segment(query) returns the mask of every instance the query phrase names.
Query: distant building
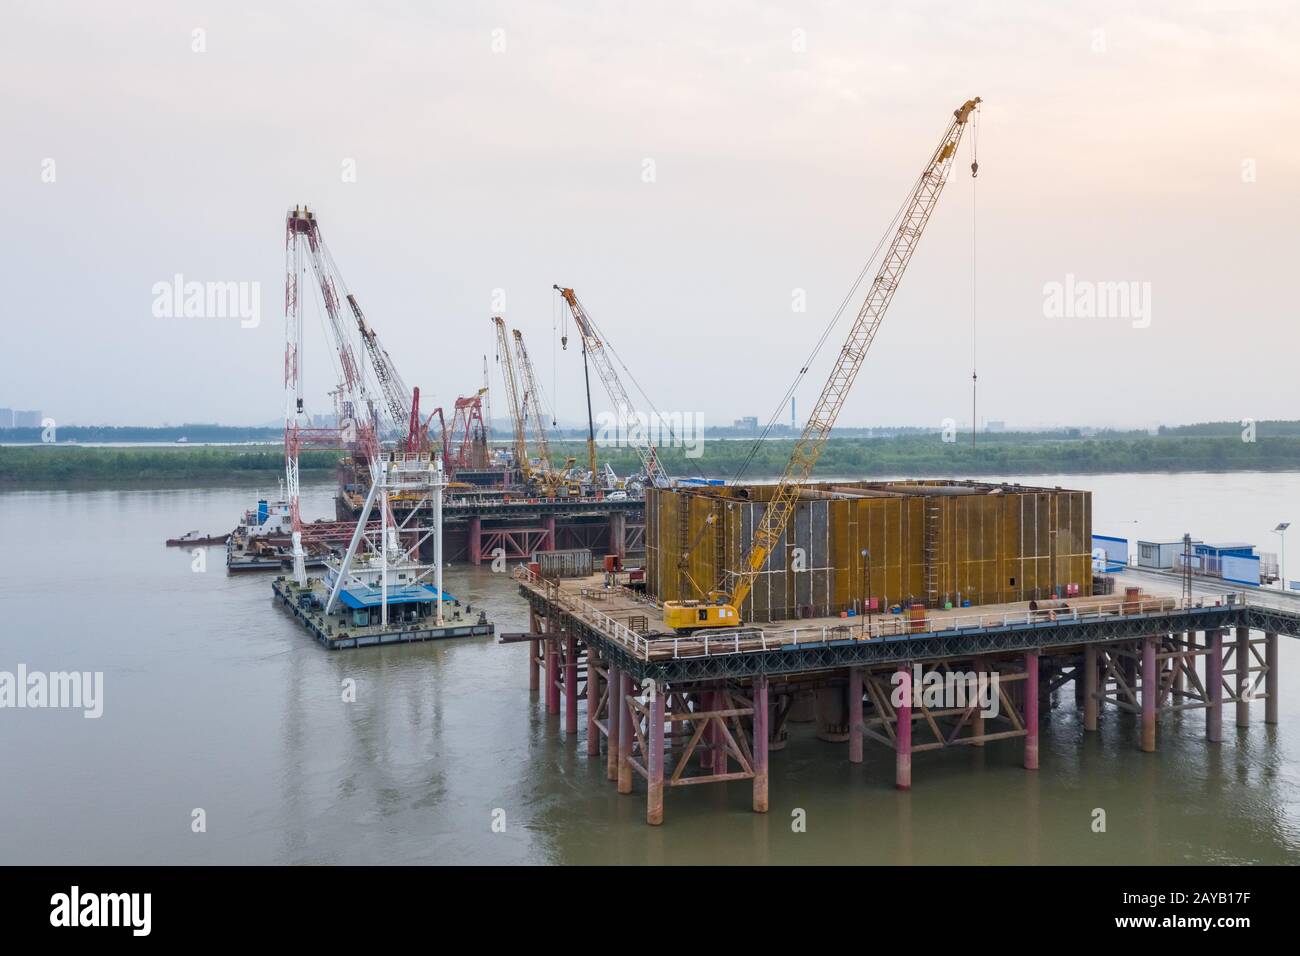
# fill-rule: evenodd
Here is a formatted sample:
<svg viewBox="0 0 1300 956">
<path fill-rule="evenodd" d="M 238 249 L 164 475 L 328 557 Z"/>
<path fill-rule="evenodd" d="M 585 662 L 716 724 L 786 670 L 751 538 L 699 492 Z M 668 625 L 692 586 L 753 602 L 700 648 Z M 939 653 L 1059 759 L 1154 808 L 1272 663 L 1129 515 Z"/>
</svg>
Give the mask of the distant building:
<svg viewBox="0 0 1300 956">
<path fill-rule="evenodd" d="M 1120 570 L 1127 566 L 1129 562 L 1128 539 L 1092 533 L 1091 542 L 1094 571 L 1100 573 L 1109 573 Z"/>
<path fill-rule="evenodd" d="M 758 420 L 756 416 L 747 416 L 735 420 L 733 426 L 734 428 L 743 430 L 758 431 Z"/>
<path fill-rule="evenodd" d="M 1174 569 L 1175 559 L 1183 554 L 1185 545 L 1182 539 L 1174 541 L 1138 541 L 1137 566 L 1158 569 Z M 1195 546 L 1204 543 L 1199 539 L 1193 539 L 1191 543 Z"/>
<path fill-rule="evenodd" d="M 1006 425 L 1005 421 L 987 421 L 985 428 L 986 432 L 1004 432 L 1006 429 Z"/>
<path fill-rule="evenodd" d="M 0 408 L 0 428 L 41 428 L 42 415 L 40 410 L 19 410 L 7 408 Z"/>
<path fill-rule="evenodd" d="M 1267 577 L 1271 579 L 1275 577 L 1274 556 L 1257 554 L 1253 545 L 1242 542 L 1221 543 L 1195 543 L 1189 563 L 1192 573 L 1216 577 L 1232 582 L 1257 586 Z M 1180 551 L 1175 557 L 1175 569 L 1180 570 L 1184 562 Z"/>
</svg>

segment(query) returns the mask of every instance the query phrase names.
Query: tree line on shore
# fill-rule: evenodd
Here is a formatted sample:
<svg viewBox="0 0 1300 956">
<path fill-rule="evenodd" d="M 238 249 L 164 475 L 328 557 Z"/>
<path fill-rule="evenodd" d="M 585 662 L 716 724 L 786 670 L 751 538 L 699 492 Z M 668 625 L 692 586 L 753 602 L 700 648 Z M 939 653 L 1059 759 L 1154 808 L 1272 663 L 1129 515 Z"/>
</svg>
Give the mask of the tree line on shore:
<svg viewBox="0 0 1300 956">
<path fill-rule="evenodd" d="M 937 433 L 886 438 L 831 438 L 822 452 L 814 475 L 823 477 L 1019 475 L 1023 474 L 1300 469 L 1300 435 L 1273 435 L 1246 441 L 1237 435 L 1143 435 L 1134 437 L 1010 440 L 984 441 L 982 436 L 972 445 L 969 434 L 947 443 Z M 248 446 L 101 447 L 40 445 L 0 446 L 0 483 L 106 482 L 163 479 L 213 479 L 269 476 L 283 471 L 283 448 L 273 445 Z M 682 448 L 660 448 L 659 457 L 668 474 L 685 477 L 762 479 L 781 474 L 793 448 L 793 440 L 771 440 L 756 444 L 742 441 L 705 441 L 693 458 Z M 340 455 L 335 450 L 304 450 L 299 464 L 304 478 L 331 475 Z M 599 464 L 610 463 L 621 476 L 638 470 L 640 463 L 635 449 L 628 447 L 598 447 Z M 553 442 L 551 451 L 558 464 L 570 457 L 585 465 L 585 442 Z"/>
</svg>

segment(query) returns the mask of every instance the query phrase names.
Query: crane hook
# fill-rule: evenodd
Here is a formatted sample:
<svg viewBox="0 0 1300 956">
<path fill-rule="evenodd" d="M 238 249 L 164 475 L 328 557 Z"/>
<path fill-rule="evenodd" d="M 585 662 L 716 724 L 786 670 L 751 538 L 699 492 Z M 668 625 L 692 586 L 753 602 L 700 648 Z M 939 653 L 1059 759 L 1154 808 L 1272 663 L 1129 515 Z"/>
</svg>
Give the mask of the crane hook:
<svg viewBox="0 0 1300 956">
<path fill-rule="evenodd" d="M 973 161 L 971 164 L 971 172 L 972 178 L 976 178 L 978 174 L 979 165 L 977 161 Z"/>
</svg>

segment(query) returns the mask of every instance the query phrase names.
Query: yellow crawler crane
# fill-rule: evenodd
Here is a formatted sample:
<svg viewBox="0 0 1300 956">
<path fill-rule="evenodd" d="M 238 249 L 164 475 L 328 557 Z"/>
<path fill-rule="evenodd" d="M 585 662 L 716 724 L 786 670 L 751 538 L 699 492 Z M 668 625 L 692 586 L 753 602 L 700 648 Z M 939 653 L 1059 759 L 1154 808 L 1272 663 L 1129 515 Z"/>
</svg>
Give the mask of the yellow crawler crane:
<svg viewBox="0 0 1300 956">
<path fill-rule="evenodd" d="M 977 97 L 959 106 L 906 202 L 899 225 L 866 298 L 797 443 L 784 472 L 756 530 L 740 571 L 736 572 L 734 586 L 727 590 L 725 580 L 703 600 L 669 601 L 664 604 L 664 625 L 680 632 L 740 625 L 739 611 L 787 527 L 801 489 L 808 480 L 902 277 L 946 183 L 959 143 L 970 116 L 982 101 Z"/>
</svg>

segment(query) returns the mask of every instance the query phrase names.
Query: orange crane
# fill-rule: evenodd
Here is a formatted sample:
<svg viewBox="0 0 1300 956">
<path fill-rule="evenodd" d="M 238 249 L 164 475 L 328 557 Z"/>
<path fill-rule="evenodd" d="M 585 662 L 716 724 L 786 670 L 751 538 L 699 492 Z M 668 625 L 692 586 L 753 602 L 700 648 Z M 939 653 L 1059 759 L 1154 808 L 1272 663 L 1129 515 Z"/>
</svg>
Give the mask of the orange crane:
<svg viewBox="0 0 1300 956">
<path fill-rule="evenodd" d="M 750 547 L 729 589 L 725 578 L 705 601 L 665 601 L 664 623 L 678 632 L 740 625 L 739 611 L 790 522 L 799 493 L 808 480 L 869 349 L 943 189 L 968 120 L 981 101 L 978 96 L 960 105 L 904 204 L 898 226 L 864 302 L 788 462 L 784 472 L 751 540 Z"/>
</svg>

